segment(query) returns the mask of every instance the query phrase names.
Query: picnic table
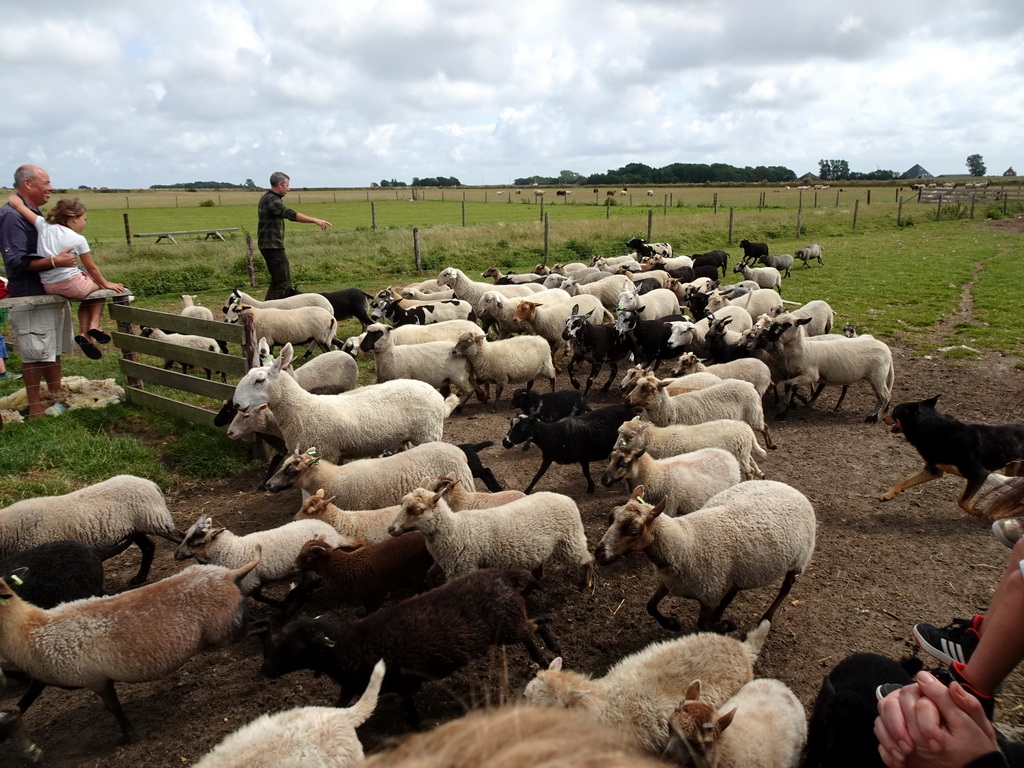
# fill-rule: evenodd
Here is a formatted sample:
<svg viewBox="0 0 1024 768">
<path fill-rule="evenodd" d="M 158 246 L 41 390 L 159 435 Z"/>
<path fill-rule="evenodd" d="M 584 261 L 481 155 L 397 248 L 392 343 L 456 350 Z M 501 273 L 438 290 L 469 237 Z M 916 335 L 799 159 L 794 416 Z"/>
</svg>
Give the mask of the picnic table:
<svg viewBox="0 0 1024 768">
<path fill-rule="evenodd" d="M 237 232 L 239 228 L 235 227 L 231 228 L 220 228 L 189 230 L 142 233 L 132 233 L 132 237 L 155 237 L 158 244 L 162 239 L 168 239 L 173 243 L 178 244 L 174 236 L 191 235 L 205 235 L 202 239 L 207 240 L 214 238 L 224 241 L 223 232 Z"/>
</svg>

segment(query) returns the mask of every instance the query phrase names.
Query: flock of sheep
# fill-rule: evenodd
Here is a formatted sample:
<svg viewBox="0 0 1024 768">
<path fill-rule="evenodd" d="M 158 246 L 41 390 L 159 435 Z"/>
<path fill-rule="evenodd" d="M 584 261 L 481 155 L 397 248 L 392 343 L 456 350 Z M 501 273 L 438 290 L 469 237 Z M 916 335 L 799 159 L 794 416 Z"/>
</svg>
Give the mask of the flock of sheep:
<svg viewBox="0 0 1024 768">
<path fill-rule="evenodd" d="M 888 406 L 893 383 L 892 355 L 873 337 L 831 333 L 835 313 L 821 300 L 788 311 L 780 289 L 794 258 L 769 257 L 766 245 L 743 241 L 742 282 L 724 287 L 728 253 L 674 256 L 670 245 L 633 239 L 629 255 L 508 276 L 488 269 L 494 283 L 475 281 L 453 266 L 434 279 L 370 297 L 355 289 L 262 302 L 236 290 L 222 309 L 228 322 L 250 313 L 262 344 L 259 357 L 219 416 L 233 438 L 258 432 L 281 450 L 264 483 L 268 490 L 302 489 L 304 501 L 291 523 L 238 536 L 202 514 L 186 531 L 177 530 L 158 487 L 148 480 L 122 475 L 63 496 L 26 499 L 0 511 L 0 659 L 31 681 L 18 705 L 0 709 L 0 729 L 31 762 L 41 757 L 23 713 L 46 686 L 89 688 L 116 717 L 124 744 L 136 737 L 114 685 L 169 676 L 196 653 L 253 632 L 264 641 L 263 674 L 273 679 L 303 668 L 327 675 L 340 686 L 336 707 L 306 707 L 264 716 L 231 735 L 197 764 L 204 766 L 300 765 L 355 765 L 364 757 L 355 728 L 369 718 L 380 692 L 400 694 L 409 724 L 419 724 L 415 695 L 426 681 L 447 677 L 499 645 L 521 644 L 539 668 L 516 711 L 475 714 L 443 727 L 448 739 L 474 740 L 508 716 L 539 739 L 552 722 L 583 735 L 597 723 L 604 733 L 582 740 L 604 745 L 614 763 L 796 766 L 809 738 L 803 706 L 782 682 L 754 678 L 753 667 L 775 614 L 815 552 L 816 519 L 811 500 L 787 484 L 765 478 L 757 463 L 774 445 L 764 411 L 771 402 L 783 418 L 795 399 L 811 404 L 824 387 L 869 383 L 877 398 L 870 422 Z M 593 589 L 594 566 L 606 566 L 631 551 L 647 557 L 655 568 L 647 613 L 672 634 L 689 624 L 658 609 L 665 596 L 697 600 L 696 632 L 637 649 L 599 678 L 570 670 L 545 623 L 532 613 L 529 593 L 544 581 L 544 566 L 558 561 L 578 573 L 578 589 Z M 476 491 L 473 477 L 485 478 L 476 447 L 444 442 L 444 423 L 455 413 L 499 405 L 506 388 L 516 415 L 503 442 L 540 453 L 540 468 L 526 490 Z M 534 490 L 552 463 L 578 464 L 592 494 L 591 462 L 600 462 L 603 486 L 628 485 L 599 541 L 588 541 L 579 507 L 566 488 Z M 769 586 L 778 592 L 742 642 L 723 634 L 737 628 L 724 614 L 738 591 Z M 143 555 L 134 590 L 102 597 L 102 561 L 135 544 Z M 175 558 L 201 563 L 146 585 L 156 548 L 149 535 L 175 541 Z M 605 364 L 623 402 L 592 408 L 585 396 Z M 556 392 L 556 372 L 586 362 L 592 367 L 586 387 Z M 343 610 L 314 617 L 303 612 L 314 590 Z M 343 343 L 335 338 L 338 318 L 357 317 L 365 331 Z M 373 357 L 376 383 L 360 387 L 354 356 Z M 323 354 L 296 366 L 294 346 L 318 344 Z M 403 747 L 368 759 L 369 764 L 402 764 Z M 274 608 L 263 621 L 245 607 L 249 596 Z M 798 250 L 796 259 L 823 264 L 819 245 Z M 164 340 L 196 347 L 198 338 L 164 333 Z M 282 600 L 263 593 L 282 582 L 293 585 Z M 200 317 L 208 313 L 183 296 L 183 312 Z M 662 363 L 675 365 L 670 379 L 656 376 Z M 535 719 L 531 707 L 552 708 Z"/>
</svg>

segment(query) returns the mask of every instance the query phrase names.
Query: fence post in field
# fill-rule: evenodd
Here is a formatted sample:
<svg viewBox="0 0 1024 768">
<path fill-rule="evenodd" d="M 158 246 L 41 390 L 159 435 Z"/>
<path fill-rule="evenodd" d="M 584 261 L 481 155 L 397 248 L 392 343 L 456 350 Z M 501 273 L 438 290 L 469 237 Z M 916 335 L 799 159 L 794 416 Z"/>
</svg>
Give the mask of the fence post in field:
<svg viewBox="0 0 1024 768">
<path fill-rule="evenodd" d="M 442 187 L 441 192 L 441 201 L 444 202 L 445 200 L 445 191 Z"/>
<path fill-rule="evenodd" d="M 545 266 L 547 265 L 549 256 L 549 214 L 545 213 L 543 217 L 544 229 L 544 260 L 543 262 Z"/>
<path fill-rule="evenodd" d="M 938 197 L 936 213 L 936 221 L 941 220 L 942 193 L 939 193 Z"/>
<path fill-rule="evenodd" d="M 899 187 L 898 189 L 897 187 L 895 201 L 899 203 L 900 197 L 900 195 L 902 191 L 902 187 Z"/>
<path fill-rule="evenodd" d="M 814 200 L 813 207 L 817 209 L 818 197 L 818 190 L 815 190 L 814 195 Z"/>
<path fill-rule="evenodd" d="M 1003 198 L 1003 215 L 1005 216 L 1007 213 L 1008 196 L 1004 191 Z"/>
<path fill-rule="evenodd" d="M 802 228 L 802 207 L 798 208 L 797 217 L 796 232 L 796 236 L 799 237 L 801 236 Z"/>
<path fill-rule="evenodd" d="M 716 192 L 714 193 L 713 194 L 713 210 L 714 214 L 717 214 L 718 202 L 718 193 Z"/>
<path fill-rule="evenodd" d="M 728 242 L 731 246 L 733 243 L 734 216 L 734 207 L 730 207 L 729 212 Z"/>
<path fill-rule="evenodd" d="M 254 255 L 253 242 L 251 234 L 246 234 L 246 264 L 249 282 L 249 287 L 255 287 L 256 283 L 256 273 L 254 261 Z"/>
<path fill-rule="evenodd" d="M 854 209 L 853 218 L 852 230 L 856 230 L 857 219 L 859 208 L 859 199 L 855 200 L 855 205 Z"/>
<path fill-rule="evenodd" d="M 179 196 L 175 195 L 175 208 L 177 208 L 179 207 L 178 202 L 178 197 Z"/>
<path fill-rule="evenodd" d="M 371 227 L 374 232 L 377 228 L 376 224 L 375 205 L 375 201 L 371 201 Z"/>
<path fill-rule="evenodd" d="M 461 202 L 461 214 L 462 226 L 465 227 L 466 225 L 466 206 L 464 198 Z"/>
<path fill-rule="evenodd" d="M 652 242 L 653 220 L 653 209 L 648 209 L 647 234 L 647 242 Z"/>
<path fill-rule="evenodd" d="M 867 190 L 867 197 L 866 201 L 867 205 L 871 204 L 871 189 Z"/>
<path fill-rule="evenodd" d="M 922 193 L 923 190 L 922 187 L 919 187 L 917 191 L 917 203 L 919 203 L 920 205 Z"/>
<path fill-rule="evenodd" d="M 126 240 L 126 244 L 130 246 L 132 242 L 129 221 L 129 217 L 128 213 L 124 213 L 123 218 L 125 233 Z"/>
<path fill-rule="evenodd" d="M 902 215 L 903 199 L 898 199 L 898 207 L 897 222 L 897 226 L 902 226 Z"/>
<path fill-rule="evenodd" d="M 798 211 L 802 211 L 802 197 L 803 191 L 801 190 L 799 191 L 798 206 Z"/>
<path fill-rule="evenodd" d="M 333 203 L 337 203 L 336 196 L 336 192 L 332 192 L 332 199 Z M 367 199 L 369 199 L 369 191 L 367 191 Z"/>
<path fill-rule="evenodd" d="M 544 208 L 544 200 L 542 197 L 540 201 L 539 216 L 539 220 L 544 222 L 544 215 L 545 217 Z"/>
<path fill-rule="evenodd" d="M 976 193 L 972 193 L 971 198 L 970 219 L 974 219 L 976 199 Z"/>
<path fill-rule="evenodd" d="M 417 272 L 421 272 L 422 268 L 420 250 L 419 228 L 413 228 L 413 235 L 414 257 L 415 265 Z"/>
<path fill-rule="evenodd" d="M 838 189 L 836 195 L 836 200 L 835 207 L 839 207 L 840 197 L 842 190 L 843 189 Z"/>
<path fill-rule="evenodd" d="M 663 216 L 667 216 L 668 200 L 668 196 L 667 194 L 663 196 Z"/>
<path fill-rule="evenodd" d="M 606 198 L 606 205 L 605 203 L 606 211 L 606 219 L 610 219 L 611 198 Z"/>
</svg>

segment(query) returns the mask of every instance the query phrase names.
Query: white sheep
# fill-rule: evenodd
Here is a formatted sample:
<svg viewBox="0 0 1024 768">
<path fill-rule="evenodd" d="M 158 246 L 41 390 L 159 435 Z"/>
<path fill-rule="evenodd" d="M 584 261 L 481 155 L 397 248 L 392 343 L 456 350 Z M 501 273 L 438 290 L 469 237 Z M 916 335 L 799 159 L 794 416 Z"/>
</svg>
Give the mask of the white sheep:
<svg viewBox="0 0 1024 768">
<path fill-rule="evenodd" d="M 571 497 L 551 492 L 541 492 L 495 507 L 453 512 L 444 499 L 444 491 L 434 492 L 422 486 L 409 492 L 402 500 L 401 509 L 389 529 L 394 536 L 410 530 L 420 530 L 426 538 L 427 548 L 448 579 L 483 567 L 537 571 L 551 558 L 584 568 L 583 586 L 588 589 L 592 583 L 593 565 L 578 507 Z"/>
<path fill-rule="evenodd" d="M 307 391 L 322 390 L 317 394 L 335 394 L 358 388 L 359 369 L 352 356 L 341 350 L 333 350 L 321 354 L 311 359 L 298 368 L 288 365 L 285 370 Z M 273 361 L 269 342 L 262 337 L 258 342 L 256 358 L 252 364 L 256 367 L 271 365 Z"/>
<path fill-rule="evenodd" d="M 556 374 L 548 345 L 542 338 L 534 336 L 522 336 L 491 342 L 479 331 L 461 334 L 452 353 L 469 359 L 476 381 L 482 385 L 494 383 L 496 391 L 492 412 L 496 412 L 503 389 L 510 384 L 531 387 L 535 379 L 543 377 L 550 381 L 551 391 L 555 390 Z"/>
<path fill-rule="evenodd" d="M 751 327 L 753 320 L 747 311 L 741 307 L 731 306 L 724 306 L 712 314 L 695 322 L 687 320 L 671 321 L 672 331 L 666 343 L 669 348 L 674 349 L 680 348 L 699 354 L 703 354 L 706 335 L 712 321 L 731 318 L 730 327 L 733 331 L 741 332 Z"/>
<path fill-rule="evenodd" d="M 554 288 L 532 294 L 528 297 L 507 297 L 496 291 L 488 291 L 483 294 L 476 308 L 478 318 L 482 321 L 491 320 L 497 327 L 499 339 L 505 339 L 514 334 L 535 332 L 528 323 L 515 320 L 516 313 L 521 301 L 528 300 L 549 305 L 564 301 L 569 301 L 571 297 L 566 291 Z"/>
<path fill-rule="evenodd" d="M 670 738 L 662 758 L 678 765 L 692 765 L 696 768 L 796 768 L 800 765 L 802 752 L 807 740 L 808 726 L 803 706 L 791 690 L 779 680 L 762 678 L 749 681 L 730 699 L 723 704 L 709 698 L 702 680 L 697 680 L 687 689 L 685 698 L 669 718 Z"/>
<path fill-rule="evenodd" d="M 227 568 L 238 568 L 252 560 L 260 552 L 260 563 L 238 583 L 242 593 L 272 605 L 279 605 L 278 601 L 270 600 L 262 595 L 263 586 L 293 578 L 295 561 L 304 543 L 319 536 L 332 546 L 359 547 L 363 542 L 342 535 L 328 523 L 314 519 L 293 521 L 269 530 L 257 531 L 240 537 L 223 527 L 216 527 L 209 515 L 201 514 L 186 532 L 183 540 L 174 551 L 174 560 L 184 560 L 194 557 L 199 563 L 217 565 Z"/>
<path fill-rule="evenodd" d="M 150 480 L 130 475 L 116 475 L 106 480 L 63 495 L 24 499 L 0 510 L 0 558 L 49 542 L 64 540 L 76 541 L 104 550 L 116 549 L 109 556 L 121 553 L 131 544 L 137 545 L 143 554 L 140 569 L 130 583 L 137 584 L 147 579 L 156 547 L 146 534 L 159 536 L 178 543 L 181 538 L 158 485 Z"/>
<path fill-rule="evenodd" d="M 771 372 L 767 364 L 756 358 L 742 358 L 725 363 L 709 365 L 702 363 L 693 352 L 684 352 L 677 360 L 675 367 L 671 371 L 673 376 L 683 376 L 701 372 L 713 374 L 721 379 L 735 379 L 750 382 L 758 393 L 762 397 L 772 383 Z"/>
<path fill-rule="evenodd" d="M 664 499 L 654 506 L 642 502 L 644 488 L 636 488 L 627 503 L 613 509 L 609 516 L 611 523 L 595 550 L 596 562 L 606 566 L 628 551 L 644 552 L 655 566 L 660 583 L 646 609 L 666 630 L 681 631 L 682 625 L 678 618 L 661 614 L 657 606 L 666 595 L 699 600 L 698 630 L 731 631 L 735 626 L 721 617 L 737 592 L 783 581 L 775 599 L 759 621 L 769 621 L 810 561 L 815 545 L 816 519 L 813 507 L 804 495 L 786 484 L 768 480 L 744 481 L 715 495 L 698 511 L 676 518 L 661 515 L 666 503 Z"/>
<path fill-rule="evenodd" d="M 652 458 L 661 459 L 707 448 L 720 448 L 727 451 L 737 459 L 744 479 L 763 479 L 763 474 L 753 457 L 764 458 L 768 455 L 759 444 L 752 428 L 744 422 L 732 419 L 720 419 L 693 425 L 676 424 L 660 427 L 637 417 L 620 425 L 615 449 L 625 451 L 646 450 Z"/>
<path fill-rule="evenodd" d="M 329 351 L 335 340 L 337 322 L 332 311 L 315 306 L 310 306 L 286 309 L 257 308 L 247 305 L 231 305 L 224 314 L 227 323 L 237 323 L 242 315 L 252 316 L 255 337 L 266 338 L 271 347 L 289 343 L 297 345 L 309 342 L 315 343 L 323 352 Z"/>
<path fill-rule="evenodd" d="M 211 338 L 196 335 L 173 333 L 168 333 L 156 328 L 140 326 L 140 336 L 181 347 L 212 353 L 226 352 L 226 349 L 221 347 L 219 342 Z M 165 358 L 164 370 L 169 369 L 177 362 L 181 365 L 182 373 L 187 373 L 192 364 L 179 361 L 169 358 Z M 212 368 L 204 368 L 208 379 L 212 379 Z M 222 372 L 222 380 L 226 382 L 226 375 Z"/>
<path fill-rule="evenodd" d="M 387 457 L 362 459 L 339 465 L 317 457 L 315 451 L 301 453 L 297 450 L 283 461 L 279 469 L 266 483 L 267 490 L 276 492 L 295 487 L 310 493 L 320 489 L 333 498 L 336 505 L 344 509 L 370 509 L 384 505 L 398 503 L 407 492 L 416 487 L 423 478 L 450 474 L 471 489 L 474 481 L 464 452 L 456 446 L 446 442 L 428 442 Z"/>
<path fill-rule="evenodd" d="M 372 385 L 336 395 L 314 395 L 304 390 L 284 369 L 293 361 L 291 344 L 287 344 L 271 366 L 252 368 L 236 387 L 232 402 L 242 414 L 266 406 L 271 409 L 288 446 L 317 446 L 320 455 L 336 460 L 362 457 L 442 439 L 444 420 L 458 402 L 456 396 L 447 401 L 429 384 L 411 380 L 401 380 Z"/>
<path fill-rule="evenodd" d="M 229 308 L 233 306 L 237 308 L 243 305 L 259 308 L 278 309 L 291 309 L 312 306 L 320 307 L 327 310 L 333 314 L 333 307 L 328 299 L 320 293 L 299 293 L 285 298 L 261 301 L 244 292 L 236 287 L 226 301 L 222 311 L 227 314 Z"/>
<path fill-rule="evenodd" d="M 441 492 L 445 500 L 451 509 L 456 512 L 468 509 L 483 509 L 502 505 L 527 496 L 524 492 L 511 489 L 494 492 L 479 492 L 468 489 L 459 481 L 450 475 L 442 475 L 429 482 L 425 487 L 432 492 Z"/>
<path fill-rule="evenodd" d="M 553 366 L 555 362 L 556 354 L 565 347 L 563 336 L 567 320 L 574 314 L 586 314 L 590 312 L 596 312 L 598 316 L 606 316 L 610 317 L 597 297 L 588 295 L 572 296 L 570 301 L 535 301 L 533 296 L 521 299 L 514 314 L 514 320 L 527 326 L 534 333 L 548 342 Z"/>
<path fill-rule="evenodd" d="M 672 276 L 666 271 L 662 269 L 651 269 L 645 268 L 639 271 L 632 271 L 625 267 L 619 267 L 618 274 L 624 274 L 628 277 L 635 283 L 648 280 L 653 280 L 657 282 L 660 288 L 665 289 L 668 281 Z"/>
<path fill-rule="evenodd" d="M 343 510 L 333 504 L 334 497 L 327 498 L 322 488 L 302 501 L 301 509 L 294 515 L 293 520 L 308 520 L 313 519 L 325 521 L 341 534 L 364 541 L 367 545 L 381 542 L 390 539 L 389 527 L 400 509 L 398 504 L 377 509 L 357 510 Z"/>
<path fill-rule="evenodd" d="M 883 411 L 889 405 L 894 378 L 894 370 L 891 351 L 885 343 L 866 335 L 851 338 L 837 334 L 813 337 L 811 344 L 802 327 L 812 322 L 811 318 L 797 318 L 788 313 L 775 318 L 772 324 L 763 334 L 782 351 L 771 354 L 779 354 L 789 377 L 785 382 L 786 397 L 778 418 L 782 418 L 786 415 L 797 387 L 803 384 L 813 387 L 819 383 L 831 386 L 846 386 L 865 380 L 872 386 L 876 399 L 876 409 L 864 419 L 868 422 L 876 422 Z"/>
<path fill-rule="evenodd" d="M 609 486 L 620 480 L 626 480 L 631 489 L 640 486 L 645 488 L 646 499 L 652 503 L 662 499 L 666 501 L 664 513 L 673 517 L 690 513 L 701 507 L 715 494 L 740 482 L 741 474 L 739 462 L 731 453 L 719 448 L 707 448 L 659 459 L 653 457 L 643 448 L 624 450 L 616 447 L 612 452 L 606 469 L 602 477 L 602 485 Z"/>
<path fill-rule="evenodd" d="M 180 298 L 182 303 L 182 309 L 180 313 L 182 316 L 214 321 L 213 311 L 208 308 L 194 303 L 199 297 L 195 295 L 182 294 Z"/>
<path fill-rule="evenodd" d="M 460 394 L 459 408 L 463 405 L 476 392 L 483 397 L 474 380 L 472 367 L 466 358 L 454 355 L 455 342 L 443 340 L 395 346 L 390 327 L 375 322 L 367 327 L 359 349 L 372 353 L 375 361 L 375 376 L 378 383 L 400 379 L 413 379 L 425 382 L 438 389 L 449 386 Z"/>
<path fill-rule="evenodd" d="M 556 658 L 545 671 L 540 669 L 526 687 L 523 698 L 530 704 L 578 710 L 594 721 L 617 731 L 643 751 L 660 755 L 670 739 L 669 719 L 679 702 L 681 693 L 696 678 L 707 680 L 706 691 L 709 699 L 723 704 L 753 678 L 753 668 L 770 628 L 769 622 L 764 622 L 742 642 L 719 634 L 704 632 L 651 644 L 616 663 L 603 677 L 595 679 L 585 674 L 562 669 L 562 658 Z"/>
<path fill-rule="evenodd" d="M 670 397 L 665 389 L 667 385 L 648 375 L 638 380 L 636 386 L 626 396 L 626 401 L 631 405 L 645 409 L 649 421 L 659 426 L 667 426 L 671 424 L 695 424 L 718 419 L 734 419 L 745 422 L 754 430 L 762 434 L 767 448 L 775 448 L 765 421 L 760 397 L 752 385 L 744 381 L 729 379 L 711 387 Z"/>
<path fill-rule="evenodd" d="M 806 336 L 813 337 L 827 334 L 831 332 L 836 314 L 829 304 L 822 300 L 813 300 L 793 310 L 790 314 L 799 319 L 810 318 L 810 322 L 804 326 Z"/>
<path fill-rule="evenodd" d="M 717 375 L 704 372 L 699 372 L 658 380 L 666 384 L 666 391 L 671 396 L 685 392 L 717 385 L 723 380 Z M 620 392 L 627 393 L 633 389 L 640 378 L 651 372 L 641 367 L 634 366 L 628 369 L 619 383 L 618 387 Z"/>
<path fill-rule="evenodd" d="M 402 298 L 424 301 L 433 301 L 453 299 L 455 297 L 454 290 L 450 288 L 442 288 L 438 285 L 438 290 L 434 291 L 424 290 L 415 286 L 407 286 L 399 291 Z"/>
<path fill-rule="evenodd" d="M 745 280 L 750 280 L 755 282 L 763 289 L 774 289 L 781 293 L 782 277 L 778 269 L 771 267 L 752 267 L 742 260 L 734 266 L 733 272 L 743 274 Z"/>
<path fill-rule="evenodd" d="M 434 341 L 457 341 L 461 334 L 467 332 L 479 332 L 479 327 L 476 323 L 466 320 L 452 320 L 426 325 L 411 324 L 391 328 L 391 335 L 394 345 L 415 344 Z M 341 351 L 360 357 L 369 357 L 369 353 L 362 352 L 358 349 L 366 333 L 362 333 L 356 336 L 350 337 L 342 344 Z"/>
<path fill-rule="evenodd" d="M 657 254 L 650 259 L 650 263 L 655 266 L 667 270 L 676 270 L 684 268 L 692 268 L 693 264 L 692 257 L 684 255 L 667 257 Z"/>
<path fill-rule="evenodd" d="M 529 295 L 544 289 L 540 284 L 530 283 L 511 285 L 497 285 L 470 280 L 461 270 L 453 267 L 447 267 L 440 272 L 437 279 L 439 285 L 452 287 L 457 298 L 467 301 L 474 307 L 478 304 L 483 293 L 489 290 L 495 290 L 509 297 Z"/>
<path fill-rule="evenodd" d="M 664 288 L 659 288 L 642 295 L 635 289 L 624 291 L 618 296 L 617 311 L 628 310 L 642 312 L 643 319 L 652 320 L 673 315 L 678 315 L 680 311 L 680 304 L 674 292 Z"/>
<path fill-rule="evenodd" d="M 214 565 L 195 565 L 161 581 L 116 595 L 75 600 L 45 611 L 25 602 L 0 577 L 0 596 L 4 619 L 0 624 L 0 655 L 19 667 L 39 685 L 72 688 L 88 688 L 97 694 L 117 720 L 122 732 L 121 744 L 131 743 L 135 733 L 121 706 L 113 683 L 158 680 L 174 671 L 199 651 L 227 643 L 243 623 L 243 596 L 237 584 L 259 563 L 258 556 L 240 569 L 230 570 Z M 22 706 L 23 712 L 34 697 Z"/>
<path fill-rule="evenodd" d="M 722 309 L 726 307 L 740 307 L 746 311 L 752 323 L 765 314 L 774 317 L 784 311 L 784 303 L 779 294 L 769 289 L 760 288 L 744 294 L 734 299 L 729 299 L 719 292 L 713 293 L 708 300 L 706 310 L 716 314 L 716 318 L 721 316 Z M 745 329 L 733 326 L 732 330 L 740 331 Z"/>
<path fill-rule="evenodd" d="M 794 254 L 795 258 L 803 261 L 805 268 L 809 266 L 810 261 L 815 260 L 823 266 L 822 250 L 821 246 L 817 244 L 813 244 L 797 250 Z"/>
<path fill-rule="evenodd" d="M 613 311 L 618 304 L 619 296 L 623 291 L 634 289 L 634 282 L 624 275 L 613 275 L 588 284 L 579 283 L 573 276 L 562 286 L 571 296 L 591 295 L 597 297 L 603 307 Z"/>
<path fill-rule="evenodd" d="M 482 273 L 480 277 L 490 277 L 494 279 L 496 284 L 509 284 L 532 283 L 541 282 L 540 276 L 532 272 L 522 273 L 513 273 L 511 272 L 503 274 L 498 267 L 492 266 Z M 506 282 L 501 283 L 502 279 Z"/>
<path fill-rule="evenodd" d="M 350 708 L 312 706 L 299 707 L 275 713 L 265 714 L 229 735 L 195 764 L 195 768 L 347 768 L 361 761 L 365 755 L 355 729 L 366 721 L 374 711 L 385 673 L 385 665 L 383 659 L 375 666 L 364 693 Z"/>
</svg>

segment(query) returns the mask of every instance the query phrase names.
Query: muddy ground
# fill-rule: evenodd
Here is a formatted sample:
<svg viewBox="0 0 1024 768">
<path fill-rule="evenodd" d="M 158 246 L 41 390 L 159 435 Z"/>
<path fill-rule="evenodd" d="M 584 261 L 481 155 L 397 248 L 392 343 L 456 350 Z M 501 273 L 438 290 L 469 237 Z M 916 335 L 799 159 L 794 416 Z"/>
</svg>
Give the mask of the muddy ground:
<svg viewBox="0 0 1024 768">
<path fill-rule="evenodd" d="M 863 423 L 873 401 L 868 386 L 853 387 L 841 412 L 830 412 L 836 392 L 827 393 L 815 409 L 799 409 L 787 421 L 770 424 L 779 447 L 760 463 L 768 478 L 790 483 L 813 501 L 819 520 L 816 554 L 780 611 L 756 668 L 757 675 L 783 679 L 809 708 L 825 673 L 851 651 L 870 651 L 897 657 L 912 651 L 911 628 L 919 620 L 940 624 L 984 610 L 1009 553 L 990 533 L 987 522 L 967 516 L 954 505 L 964 481 L 949 477 L 910 490 L 886 503 L 875 496 L 922 466 L 914 448 L 879 424 Z M 141 768 L 193 763 L 227 734 L 262 713 L 304 705 L 333 703 L 338 689 L 331 681 L 303 671 L 272 682 L 261 678 L 259 643 L 252 639 L 201 655 L 163 681 L 119 685 L 120 700 L 138 730 L 137 743 L 119 748 L 117 725 L 93 693 L 48 689 L 27 715 L 27 724 L 46 753 L 46 764 L 55 767 Z M 536 602 L 562 646 L 566 667 L 599 675 L 623 656 L 671 635 L 644 612 L 656 584 L 647 559 L 632 555 L 598 572 L 594 589 L 582 595 L 570 586 L 576 575 L 559 566 L 548 567 Z M 893 348 L 897 374 L 893 403 L 941 394 L 940 409 L 962 419 L 992 423 L 1024 420 L 1024 372 L 1013 367 L 1021 358 L 989 356 L 972 361 L 946 361 Z M 198 482 L 172 489 L 167 500 L 182 530 L 204 512 L 239 534 L 286 522 L 301 503 L 298 490 L 274 495 L 254 491 L 260 478 L 253 474 L 222 482 Z M 427 685 L 417 701 L 426 727 L 454 718 L 469 708 L 517 698 L 531 675 L 530 659 L 521 647 L 511 647 L 476 662 L 456 677 Z M 482 456 L 505 487 L 523 489 L 539 467 L 540 451 L 504 450 L 499 446 L 510 415 L 506 402 L 497 414 L 476 402 L 447 422 L 445 438 L 454 443 L 494 440 Z M 536 488 L 569 494 L 578 501 L 591 545 L 602 535 L 607 512 L 627 496 L 622 486 L 587 495 L 579 465 L 553 467 Z M 386 694 L 359 735 L 370 752 L 409 732 L 398 699 Z M 743 631 L 752 627 L 774 595 L 773 587 L 741 593 L 727 613 Z M 999 718 L 1011 724 L 1024 724 L 1024 682 L 1016 672 L 1000 698 Z M 131 551 L 107 563 L 107 590 L 123 590 L 137 566 L 137 553 Z M 680 616 L 689 632 L 695 627 L 696 602 L 668 598 L 661 608 Z M 153 580 L 180 570 L 168 542 L 159 542 Z M 596 395 L 595 405 L 613 401 L 611 395 Z M 16 696 L 17 687 L 9 686 L 3 698 Z"/>
</svg>

